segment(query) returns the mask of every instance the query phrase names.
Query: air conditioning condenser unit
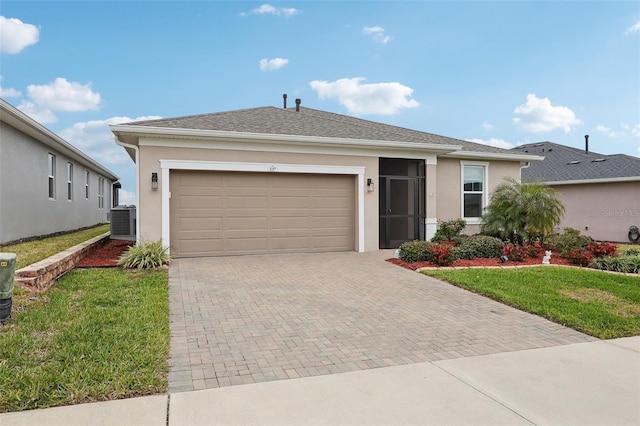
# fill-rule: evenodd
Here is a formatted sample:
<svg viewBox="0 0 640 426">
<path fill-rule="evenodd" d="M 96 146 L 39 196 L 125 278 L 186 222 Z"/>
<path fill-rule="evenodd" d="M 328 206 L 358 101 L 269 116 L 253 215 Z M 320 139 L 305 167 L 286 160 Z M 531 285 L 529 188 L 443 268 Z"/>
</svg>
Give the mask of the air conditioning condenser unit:
<svg viewBox="0 0 640 426">
<path fill-rule="evenodd" d="M 136 206 L 119 206 L 111 209 L 110 236 L 111 239 L 116 239 L 134 241 L 136 240 Z"/>
</svg>

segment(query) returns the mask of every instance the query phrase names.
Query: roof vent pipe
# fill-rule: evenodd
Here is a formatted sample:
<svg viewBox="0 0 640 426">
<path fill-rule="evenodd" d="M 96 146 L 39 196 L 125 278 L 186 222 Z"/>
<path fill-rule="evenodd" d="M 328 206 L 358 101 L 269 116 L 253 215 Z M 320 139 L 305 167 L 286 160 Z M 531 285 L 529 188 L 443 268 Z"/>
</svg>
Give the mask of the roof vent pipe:
<svg viewBox="0 0 640 426">
<path fill-rule="evenodd" d="M 588 153 L 589 153 L 589 135 L 585 135 L 584 138 L 585 136 L 585 152 Z"/>
<path fill-rule="evenodd" d="M 299 112 L 300 110 L 301 99 L 300 98 L 296 98 L 295 100 L 296 108 L 296 112 Z"/>
<path fill-rule="evenodd" d="M 283 97 L 284 109 L 288 108 L 287 107 L 287 94 L 283 94 Z"/>
</svg>

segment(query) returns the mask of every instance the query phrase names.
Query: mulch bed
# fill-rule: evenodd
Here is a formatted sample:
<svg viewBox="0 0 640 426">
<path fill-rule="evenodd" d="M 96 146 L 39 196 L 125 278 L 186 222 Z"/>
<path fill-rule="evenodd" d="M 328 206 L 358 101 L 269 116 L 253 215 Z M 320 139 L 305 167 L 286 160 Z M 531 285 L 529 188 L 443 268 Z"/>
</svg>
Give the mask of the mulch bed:
<svg viewBox="0 0 640 426">
<path fill-rule="evenodd" d="M 455 261 L 450 267 L 507 267 L 531 265 L 541 265 L 544 255 L 541 255 L 536 258 L 526 258 L 521 261 L 507 261 L 503 263 L 498 258 L 492 258 L 460 259 Z M 400 259 L 392 258 L 386 261 L 411 270 L 428 267 L 432 268 L 439 266 L 429 262 L 406 262 Z M 567 259 L 561 257 L 556 253 L 552 253 L 550 263 L 553 265 L 576 266 Z"/>
<path fill-rule="evenodd" d="M 136 242 L 125 240 L 110 239 L 96 247 L 76 266 L 81 268 L 104 267 L 116 267 L 119 256 L 131 246 Z"/>
</svg>

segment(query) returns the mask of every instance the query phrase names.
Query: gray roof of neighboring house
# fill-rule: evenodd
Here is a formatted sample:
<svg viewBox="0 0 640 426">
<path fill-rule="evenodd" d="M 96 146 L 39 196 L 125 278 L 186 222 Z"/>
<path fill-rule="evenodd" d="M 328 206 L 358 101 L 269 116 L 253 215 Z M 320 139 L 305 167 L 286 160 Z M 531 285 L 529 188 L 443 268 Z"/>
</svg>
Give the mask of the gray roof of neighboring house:
<svg viewBox="0 0 640 426">
<path fill-rule="evenodd" d="M 462 146 L 462 151 L 503 154 L 515 154 L 509 150 L 419 131 L 314 109 L 301 107 L 299 112 L 294 108 L 280 108 L 269 106 L 263 107 L 181 117 L 124 123 L 123 126 L 129 125 L 186 129 L 211 130 L 234 132 L 275 134 L 350 139 L 425 143 Z"/>
<path fill-rule="evenodd" d="M 522 180 L 527 181 L 558 182 L 592 180 L 605 180 L 610 179 L 640 177 L 640 158 L 630 156 L 624 154 L 606 155 L 549 142 L 541 142 L 517 146 L 511 150 L 526 154 L 545 156 L 544 160 L 532 162 L 528 168 L 522 169 Z"/>
</svg>

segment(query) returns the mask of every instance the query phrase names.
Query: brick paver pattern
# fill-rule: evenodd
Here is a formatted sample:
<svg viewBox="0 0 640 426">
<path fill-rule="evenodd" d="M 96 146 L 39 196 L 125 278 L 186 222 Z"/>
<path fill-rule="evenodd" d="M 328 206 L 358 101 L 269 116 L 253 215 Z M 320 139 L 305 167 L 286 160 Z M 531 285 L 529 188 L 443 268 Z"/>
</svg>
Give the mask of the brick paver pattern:
<svg viewBox="0 0 640 426">
<path fill-rule="evenodd" d="M 169 392 L 176 392 L 337 373 L 391 366 L 561 345 L 596 340 L 591 337 L 418 273 L 409 271 L 384 261 L 393 252 L 382 251 L 370 253 L 338 253 L 227 257 L 173 260 L 170 269 L 171 351 L 169 365 Z"/>
</svg>

